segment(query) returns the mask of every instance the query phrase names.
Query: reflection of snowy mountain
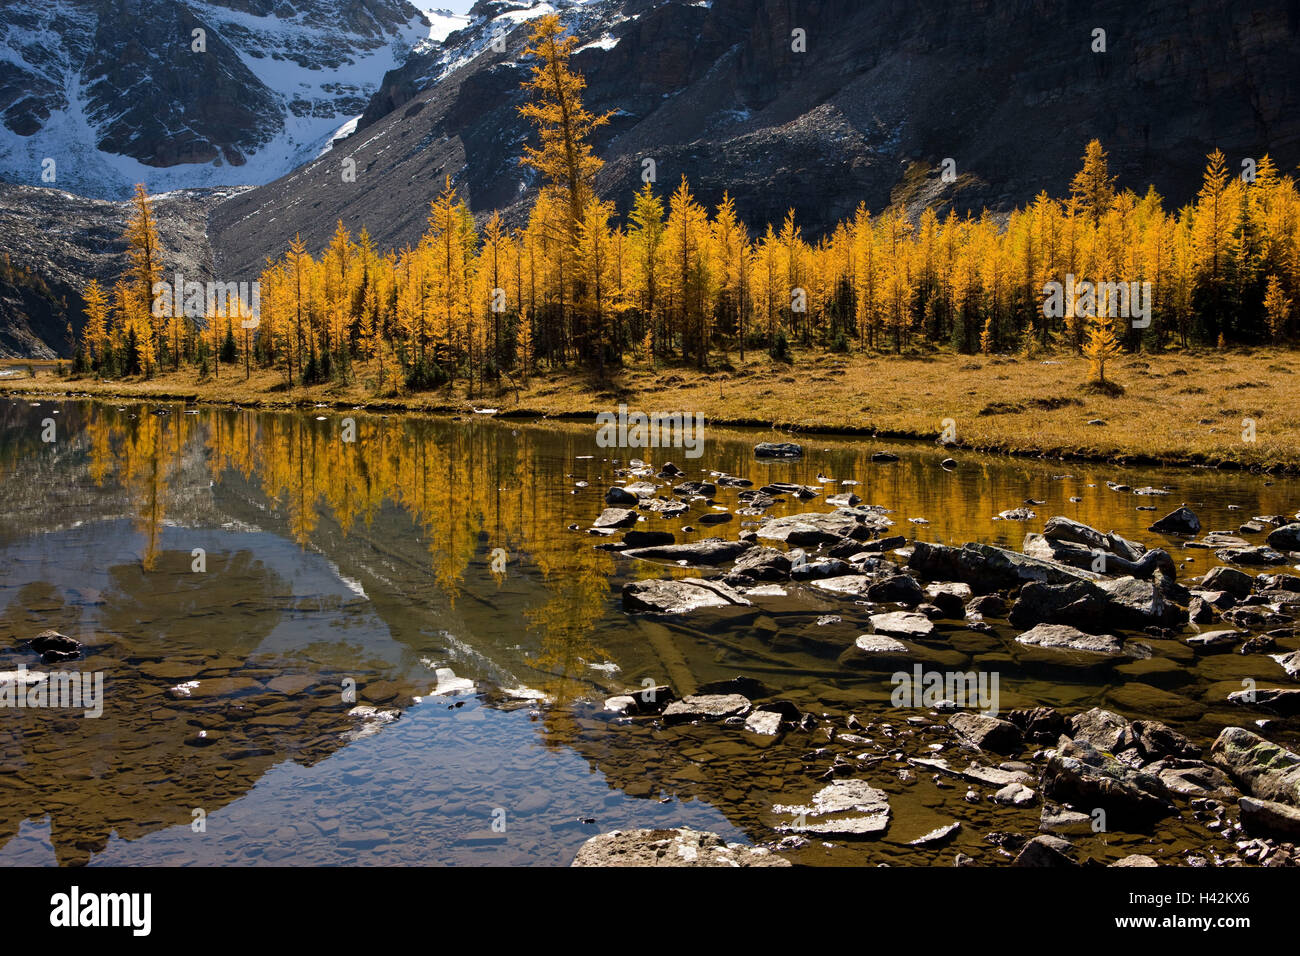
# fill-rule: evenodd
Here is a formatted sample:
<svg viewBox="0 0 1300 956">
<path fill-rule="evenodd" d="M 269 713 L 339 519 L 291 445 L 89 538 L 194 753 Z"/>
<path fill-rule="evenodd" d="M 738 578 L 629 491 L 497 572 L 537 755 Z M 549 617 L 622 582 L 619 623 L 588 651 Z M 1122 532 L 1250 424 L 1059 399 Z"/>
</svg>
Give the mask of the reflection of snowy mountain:
<svg viewBox="0 0 1300 956">
<path fill-rule="evenodd" d="M 53 185 L 90 195 L 116 199 L 142 180 L 153 193 L 178 187 L 263 183 L 317 155 L 348 120 L 359 115 L 385 72 L 401 64 L 414 46 L 445 36 L 460 18 L 436 13 L 433 26 L 403 0 L 66 0 L 54 4 L 6 5 L 0 13 L 0 177 L 33 185 Z"/>
</svg>

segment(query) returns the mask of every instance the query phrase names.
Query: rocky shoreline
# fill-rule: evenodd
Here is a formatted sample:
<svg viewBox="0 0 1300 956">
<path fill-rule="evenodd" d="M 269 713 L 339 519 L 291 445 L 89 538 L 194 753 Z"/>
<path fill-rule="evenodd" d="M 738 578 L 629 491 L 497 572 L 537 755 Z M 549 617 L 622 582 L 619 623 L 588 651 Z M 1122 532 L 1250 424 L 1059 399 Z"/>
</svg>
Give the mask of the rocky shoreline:
<svg viewBox="0 0 1300 956">
<path fill-rule="evenodd" d="M 1300 521 L 1279 515 L 1253 516 L 1234 532 L 1203 532 L 1190 508 L 1175 507 L 1148 528 L 1167 545 L 1154 548 L 1058 515 L 1026 534 L 1020 552 L 974 541 L 957 548 L 898 536 L 888 509 L 861 502 L 851 485 L 774 483 L 757 487 L 746 477 L 716 473 L 689 481 L 678 467 L 633 460 L 621 469 L 588 533 L 622 539 L 597 544 L 644 569 L 659 564 L 677 574 L 628 581 L 621 590 L 628 614 L 699 619 L 716 628 L 743 626 L 755 610 L 805 593 L 850 603 L 867 625 L 836 662 L 847 671 L 960 667 L 948 649 L 966 632 L 1004 634 L 1017 666 L 1118 672 L 1141 709 L 1162 703 L 1177 714 L 1176 696 L 1145 682 L 1164 650 L 1192 663 L 1210 655 L 1236 654 L 1256 662 L 1274 681 L 1239 680 L 1240 689 L 1223 694 L 1218 711 L 1241 714 L 1203 745 L 1161 720 L 1129 717 L 1098 705 L 1071 713 L 1044 706 L 999 709 L 941 697 L 881 715 L 806 713 L 747 677 L 677 693 L 666 684 L 629 689 L 604 701 L 603 712 L 614 724 L 711 725 L 756 739 L 784 737 L 821 744 L 804 758 L 820 788 L 805 801 L 771 808 L 783 820 L 753 849 L 714 836 L 681 830 L 615 831 L 588 840 L 574 865 L 774 865 L 812 841 L 858 841 L 880 837 L 891 827 L 891 796 L 870 780 L 926 776 L 942 787 L 966 788 L 965 801 L 988 807 L 986 840 L 1015 866 L 1097 865 L 1090 850 L 1112 831 L 1157 833 L 1174 818 L 1191 821 L 1204 835 L 1205 851 L 1175 861 L 1192 865 L 1295 865 L 1300 834 L 1300 754 L 1268 738 L 1300 710 L 1299 577 L 1286 571 L 1300 559 Z M 673 532 L 640 530 L 660 518 L 682 516 L 694 505 L 698 525 L 743 525 L 738 535 L 677 543 Z M 1208 548 L 1222 565 L 1180 584 L 1176 553 Z M 999 808 L 1039 808 L 1038 832 L 998 830 Z M 787 499 L 823 502 L 833 509 L 770 517 L 766 510 Z M 975 654 L 961 689 L 1002 666 L 1000 656 Z M 957 820 L 909 842 L 930 849 L 947 841 L 963 824 Z M 797 444 L 759 445 L 756 458 L 797 457 Z M 1151 866 L 1172 861 L 1132 852 L 1109 865 Z M 1037 518 L 1029 502 L 999 517 L 1027 523 Z M 1156 499 L 1167 489 L 1116 487 L 1110 490 Z M 720 488 L 735 494 L 735 505 L 720 504 Z M 959 851 L 952 864 L 976 863 Z"/>
</svg>

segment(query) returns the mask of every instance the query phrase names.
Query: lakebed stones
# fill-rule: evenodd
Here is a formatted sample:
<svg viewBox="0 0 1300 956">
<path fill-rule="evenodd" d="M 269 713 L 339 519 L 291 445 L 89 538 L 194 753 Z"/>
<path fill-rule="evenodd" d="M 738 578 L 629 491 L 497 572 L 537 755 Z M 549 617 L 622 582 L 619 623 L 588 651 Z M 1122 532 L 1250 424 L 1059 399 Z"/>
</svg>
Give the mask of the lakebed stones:
<svg viewBox="0 0 1300 956">
<path fill-rule="evenodd" d="M 914 544 L 907 565 L 928 580 L 957 580 L 970 584 L 975 591 L 985 593 L 1005 588 L 1013 588 L 1032 581 L 1058 584 L 1081 580 L 1094 581 L 1100 578 L 1097 574 L 990 545 L 969 542 L 961 548 L 919 541 Z"/>
<path fill-rule="evenodd" d="M 962 712 L 952 715 L 949 719 L 949 724 L 961 738 L 979 749 L 1007 755 L 1018 753 L 1022 747 L 1021 730 L 1009 721 L 979 713 Z"/>
<path fill-rule="evenodd" d="M 1162 549 L 1147 551 L 1134 561 L 1122 556 L 1070 542 L 1052 539 L 1044 535 L 1030 532 L 1025 537 L 1021 549 L 1027 555 L 1101 573 L 1121 573 L 1145 578 L 1153 576 L 1158 570 L 1171 575 L 1175 570 L 1174 562 L 1168 553 Z"/>
<path fill-rule="evenodd" d="M 775 828 L 780 832 L 851 838 L 875 837 L 884 833 L 888 828 L 891 812 L 887 793 L 873 787 L 863 780 L 848 779 L 834 781 L 814 795 L 809 805 L 796 806 L 778 805 L 773 808 L 775 812 L 795 815 L 795 821 Z"/>
<path fill-rule="evenodd" d="M 1019 867 L 1073 867 L 1079 865 L 1072 855 L 1073 847 L 1067 840 L 1050 834 L 1041 834 L 1028 841 L 1017 855 L 1012 865 Z"/>
<path fill-rule="evenodd" d="M 881 634 L 866 634 L 858 636 L 853 645 L 847 649 L 839 656 L 838 662 L 843 666 L 855 668 L 870 668 L 885 663 L 890 663 L 912 656 L 912 650 L 901 641 Z"/>
<path fill-rule="evenodd" d="M 935 625 L 922 613 L 904 611 L 896 611 L 872 615 L 869 620 L 874 635 L 881 635 L 905 638 L 915 640 L 929 638 L 935 633 Z"/>
<path fill-rule="evenodd" d="M 751 710 L 751 703 L 749 699 L 739 694 L 706 694 L 702 695 L 689 695 L 671 703 L 662 711 L 665 723 L 683 723 L 697 720 L 716 721 L 732 717 L 744 716 Z"/>
<path fill-rule="evenodd" d="M 634 524 L 639 519 L 635 510 L 611 507 L 604 510 L 592 523 L 592 528 L 624 528 Z"/>
<path fill-rule="evenodd" d="M 895 574 L 877 581 L 869 587 L 866 593 L 868 600 L 877 603 L 898 603 L 913 608 L 924 600 L 925 595 L 921 587 L 914 578 L 905 574 Z"/>
<path fill-rule="evenodd" d="M 750 602 L 729 586 L 718 581 L 707 581 L 697 578 L 687 578 L 678 580 L 661 580 L 657 579 L 628 582 L 621 591 L 624 610 L 679 615 L 706 608 L 750 607 Z"/>
<path fill-rule="evenodd" d="M 1288 561 L 1287 556 L 1267 546 L 1258 546 L 1242 548 L 1228 548 L 1216 550 L 1214 555 L 1227 564 L 1254 566 L 1262 566 L 1282 564 Z"/>
<path fill-rule="evenodd" d="M 729 582 L 733 579 L 749 581 L 780 581 L 789 579 L 791 570 L 791 561 L 786 553 L 769 547 L 753 547 L 739 556 L 726 578 Z"/>
<path fill-rule="evenodd" d="M 1238 807 L 1242 824 L 1247 833 L 1273 836 L 1292 842 L 1300 842 L 1300 808 L 1280 802 L 1243 796 L 1238 800 Z"/>
<path fill-rule="evenodd" d="M 1095 635 L 1086 633 L 1072 626 L 1061 624 L 1040 624 L 1016 637 L 1017 643 L 1027 646 L 1051 650 L 1071 651 L 1104 656 L 1122 656 L 1124 652 L 1122 640 L 1114 635 L 1105 634 Z"/>
<path fill-rule="evenodd" d="M 875 532 L 889 526 L 888 519 L 878 514 L 860 514 L 842 508 L 830 513 L 803 513 L 768 519 L 757 531 L 759 538 L 781 541 L 794 546 L 812 546 L 837 543 L 844 538 L 864 541 L 870 539 Z"/>
<path fill-rule="evenodd" d="M 1250 575 L 1235 568 L 1223 566 L 1214 568 L 1203 577 L 1201 584 L 1201 588 L 1206 591 L 1212 592 L 1216 591 L 1225 592 L 1238 599 L 1246 598 L 1251 592 L 1255 579 Z"/>
<path fill-rule="evenodd" d="M 711 538 L 693 542 L 627 549 L 621 552 L 626 557 L 651 560 L 661 560 L 688 566 L 717 567 L 735 560 L 755 546 L 747 542 L 739 541 L 729 541 L 719 538 Z"/>
<path fill-rule="evenodd" d="M 1185 639 L 1185 643 L 1200 650 L 1225 650 L 1237 645 L 1242 637 L 1241 631 L 1223 629 L 1192 635 Z"/>
<path fill-rule="evenodd" d="M 1222 730 L 1212 745 L 1210 757 L 1212 762 L 1227 772 L 1250 795 L 1300 808 L 1300 756 L 1241 727 L 1227 727 Z"/>
<path fill-rule="evenodd" d="M 1102 808 L 1112 823 L 1122 826 L 1132 825 L 1141 828 L 1173 812 L 1175 808 L 1169 799 L 1168 787 L 1157 776 L 1134 768 L 1097 749 L 1085 741 L 1064 741 L 1050 758 L 1043 775 L 1043 788 L 1048 795 L 1079 807 Z"/>
<path fill-rule="evenodd" d="M 764 847 L 750 847 L 735 843 L 728 843 L 716 834 L 687 828 L 671 829 L 642 829 L 627 831 L 614 831 L 592 837 L 580 848 L 571 865 L 577 867 L 778 867 L 791 866 L 788 861 Z"/>
</svg>

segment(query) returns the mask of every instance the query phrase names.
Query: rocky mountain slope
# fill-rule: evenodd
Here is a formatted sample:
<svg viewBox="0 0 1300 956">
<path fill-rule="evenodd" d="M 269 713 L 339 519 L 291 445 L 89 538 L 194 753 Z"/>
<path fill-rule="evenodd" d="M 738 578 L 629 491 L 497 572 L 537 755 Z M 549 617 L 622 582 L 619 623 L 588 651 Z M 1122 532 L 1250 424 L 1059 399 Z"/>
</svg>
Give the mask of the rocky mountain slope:
<svg viewBox="0 0 1300 956">
<path fill-rule="evenodd" d="M 122 236 L 129 212 L 129 202 L 91 199 L 52 189 L 0 184 L 0 253 L 9 258 L 0 262 L 0 358 L 26 357 L 45 358 L 71 355 L 65 329 L 70 321 L 76 330 L 84 324 L 82 290 L 89 279 L 96 278 L 109 287 L 116 279 L 125 265 L 125 247 Z M 168 274 L 181 271 L 189 282 L 213 279 L 211 252 L 206 232 L 208 209 L 239 190 L 182 190 L 156 196 L 154 204 L 160 240 L 165 251 Z"/>
<path fill-rule="evenodd" d="M 237 196 L 214 211 L 212 226 L 217 269 L 232 279 L 253 272 L 299 231 L 313 248 L 323 245 L 338 219 L 354 230 L 364 224 L 384 247 L 415 240 L 424 227 L 428 201 L 449 173 L 477 213 L 500 207 L 518 211 L 536 182 L 516 161 L 527 129 L 517 114 L 528 20 L 556 8 L 582 40 L 572 62 L 588 79 L 586 99 L 593 111 L 616 111 L 596 150 L 608 162 L 597 186 L 625 208 L 648 158 L 655 161 L 659 188 L 670 191 L 685 173 L 701 199 L 713 204 L 729 189 L 744 219 L 760 228 L 795 206 L 805 227 L 814 234 L 850 214 L 860 200 L 876 211 L 893 201 L 979 211 L 1026 202 L 1041 189 L 1064 194 L 1088 138 L 1101 137 L 1122 184 L 1143 190 L 1149 181 L 1176 203 L 1194 196 L 1207 151 L 1222 147 L 1233 165 L 1270 151 L 1286 170 L 1300 161 L 1300 2 L 1286 0 L 1235 6 L 1209 0 L 1151 0 L 1139 6 L 1113 0 L 1074 4 L 913 3 L 900 0 L 549 0 L 482 0 L 471 9 L 469 24 L 387 74 L 350 137 L 282 179 Z M 938 174 L 945 158 L 953 159 L 958 180 L 946 184 Z M 343 176 L 344 159 L 355 161 L 355 183 Z M 1105 52 L 1094 52 L 1097 29 L 1105 30 Z"/>
<path fill-rule="evenodd" d="M 333 134 L 364 110 L 381 77 L 430 36 L 430 22 L 405 0 L 64 0 L 58 3 L 0 5 L 0 179 L 28 185 L 49 185 L 100 198 L 124 198 L 138 181 L 155 193 L 180 187 L 265 183 L 318 154 Z"/>
</svg>

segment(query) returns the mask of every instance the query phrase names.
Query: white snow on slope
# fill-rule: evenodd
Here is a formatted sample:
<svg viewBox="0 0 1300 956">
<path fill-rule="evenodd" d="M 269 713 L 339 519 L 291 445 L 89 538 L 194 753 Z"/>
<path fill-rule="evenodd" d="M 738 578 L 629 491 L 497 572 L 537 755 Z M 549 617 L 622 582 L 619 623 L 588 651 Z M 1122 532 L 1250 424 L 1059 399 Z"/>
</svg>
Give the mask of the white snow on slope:
<svg viewBox="0 0 1300 956">
<path fill-rule="evenodd" d="M 67 109 L 54 111 L 35 135 L 23 137 L 0 128 L 0 177 L 22 184 L 68 188 L 87 195 L 116 198 L 127 195 L 136 182 L 144 182 L 151 193 L 187 187 L 265 184 L 326 151 L 335 138 L 355 128 L 354 113 L 341 98 L 368 100 L 387 71 L 400 65 L 415 45 L 428 37 L 428 27 L 414 14 L 387 43 L 368 49 L 347 46 L 348 34 L 306 21 L 302 13 L 289 20 L 260 16 L 193 1 L 189 6 L 235 50 L 246 67 L 269 89 L 281 107 L 284 128 L 263 145 L 245 153 L 246 163 L 234 167 L 217 159 L 210 163 L 152 167 L 128 156 L 102 151 L 95 145 L 103 136 L 90 112 L 79 63 L 74 61 L 63 38 L 50 28 L 35 31 L 12 26 L 0 35 L 0 58 L 32 70 L 20 50 L 38 48 L 61 59 Z M 55 159 L 55 181 L 41 179 L 46 157 Z M 288 56 L 290 51 L 302 59 L 315 58 L 317 66 L 305 65 Z M 93 18 L 83 25 L 93 30 Z M 49 69 L 35 70 L 48 77 Z"/>
<path fill-rule="evenodd" d="M 427 39 L 441 44 L 451 33 L 469 26 L 473 19 L 466 14 L 457 14 L 449 10 L 433 6 L 436 0 L 411 0 L 412 4 L 424 14 L 431 24 Z"/>
</svg>

